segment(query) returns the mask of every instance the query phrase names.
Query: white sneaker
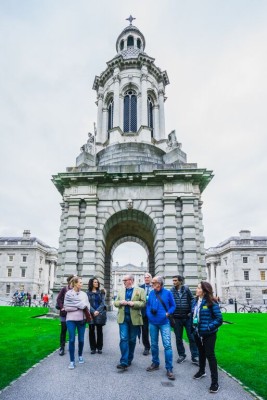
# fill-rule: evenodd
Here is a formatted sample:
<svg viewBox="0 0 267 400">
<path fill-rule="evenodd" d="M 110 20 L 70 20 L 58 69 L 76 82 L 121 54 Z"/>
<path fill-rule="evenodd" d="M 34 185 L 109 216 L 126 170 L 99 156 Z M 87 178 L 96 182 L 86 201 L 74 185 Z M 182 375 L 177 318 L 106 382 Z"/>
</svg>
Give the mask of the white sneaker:
<svg viewBox="0 0 267 400">
<path fill-rule="evenodd" d="M 84 360 L 82 356 L 79 356 L 79 364 L 83 364 L 84 362 Z"/>
<path fill-rule="evenodd" d="M 74 362 L 70 362 L 68 368 L 70 369 L 74 369 L 75 367 L 75 363 Z"/>
</svg>

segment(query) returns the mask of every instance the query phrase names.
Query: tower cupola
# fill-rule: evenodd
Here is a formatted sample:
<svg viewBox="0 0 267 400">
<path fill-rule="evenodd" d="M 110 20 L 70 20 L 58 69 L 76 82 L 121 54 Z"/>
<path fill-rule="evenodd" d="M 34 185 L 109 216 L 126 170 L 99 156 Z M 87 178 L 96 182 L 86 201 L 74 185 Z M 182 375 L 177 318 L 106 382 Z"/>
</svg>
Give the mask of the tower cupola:
<svg viewBox="0 0 267 400">
<path fill-rule="evenodd" d="M 132 25 L 132 22 L 134 18 L 131 16 L 126 19 L 130 21 L 130 25 L 125 28 L 121 33 L 117 39 L 116 44 L 116 50 L 118 54 L 121 54 L 123 58 L 129 58 L 138 57 L 139 53 L 144 51 L 145 47 L 145 37 L 136 26 Z"/>
</svg>

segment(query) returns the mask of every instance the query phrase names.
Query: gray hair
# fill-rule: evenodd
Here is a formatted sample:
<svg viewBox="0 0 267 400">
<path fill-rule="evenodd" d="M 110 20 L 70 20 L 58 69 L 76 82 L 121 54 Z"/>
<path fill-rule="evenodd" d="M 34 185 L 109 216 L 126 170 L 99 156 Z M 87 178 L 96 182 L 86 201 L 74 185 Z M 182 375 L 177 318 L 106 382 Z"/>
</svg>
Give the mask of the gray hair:
<svg viewBox="0 0 267 400">
<path fill-rule="evenodd" d="M 127 278 L 133 282 L 134 282 L 134 275 L 130 274 L 126 274 L 125 277 L 129 277 Z"/>
<path fill-rule="evenodd" d="M 152 275 L 148 272 L 147 271 L 144 275 L 144 277 L 147 277 L 152 278 Z"/>
<path fill-rule="evenodd" d="M 156 279 L 159 284 L 160 282 L 160 284 L 162 288 L 164 284 L 164 280 L 162 276 L 155 276 L 154 279 Z"/>
</svg>

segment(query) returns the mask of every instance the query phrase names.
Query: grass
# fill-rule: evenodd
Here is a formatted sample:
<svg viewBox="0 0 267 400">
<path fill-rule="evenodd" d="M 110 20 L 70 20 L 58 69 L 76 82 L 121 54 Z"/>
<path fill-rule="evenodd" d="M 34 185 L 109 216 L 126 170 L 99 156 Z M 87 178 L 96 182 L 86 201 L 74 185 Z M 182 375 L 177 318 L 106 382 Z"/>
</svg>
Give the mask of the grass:
<svg viewBox="0 0 267 400">
<path fill-rule="evenodd" d="M 228 313 L 223 315 L 224 320 L 231 324 L 224 323 L 219 329 L 216 344 L 216 356 L 219 366 L 228 372 L 243 383 L 244 386 L 254 391 L 260 396 L 267 400 L 267 382 L 266 378 L 267 364 L 267 314 L 236 314 Z M 187 339 L 184 335 L 186 341 Z"/>
<path fill-rule="evenodd" d="M 42 308 L 10 307 L 1 306 L 0 333 L 0 355 L 1 353 L 0 374 L 1 378 L 0 383 L 0 390 L 35 364 L 59 347 L 59 334 L 60 332 L 58 320 L 33 318 L 36 316 L 48 313 L 48 309 Z"/>
</svg>

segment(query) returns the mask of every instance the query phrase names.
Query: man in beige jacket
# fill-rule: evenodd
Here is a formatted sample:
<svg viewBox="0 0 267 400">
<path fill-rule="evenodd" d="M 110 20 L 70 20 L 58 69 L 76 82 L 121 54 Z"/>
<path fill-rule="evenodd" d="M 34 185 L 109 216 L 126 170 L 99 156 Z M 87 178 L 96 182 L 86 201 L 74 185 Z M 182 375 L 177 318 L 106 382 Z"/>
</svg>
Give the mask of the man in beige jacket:
<svg viewBox="0 0 267 400">
<path fill-rule="evenodd" d="M 118 319 L 120 334 L 120 347 L 121 355 L 120 362 L 116 367 L 122 371 L 126 371 L 128 366 L 130 366 L 133 359 L 137 336 L 140 331 L 140 327 L 143 323 L 141 311 L 141 308 L 145 307 L 146 302 L 144 289 L 137 287 L 133 287 L 134 281 L 134 277 L 131 275 L 126 275 L 123 279 L 124 285 L 125 287 L 119 291 L 117 298 L 114 304 L 118 309 Z"/>
</svg>

